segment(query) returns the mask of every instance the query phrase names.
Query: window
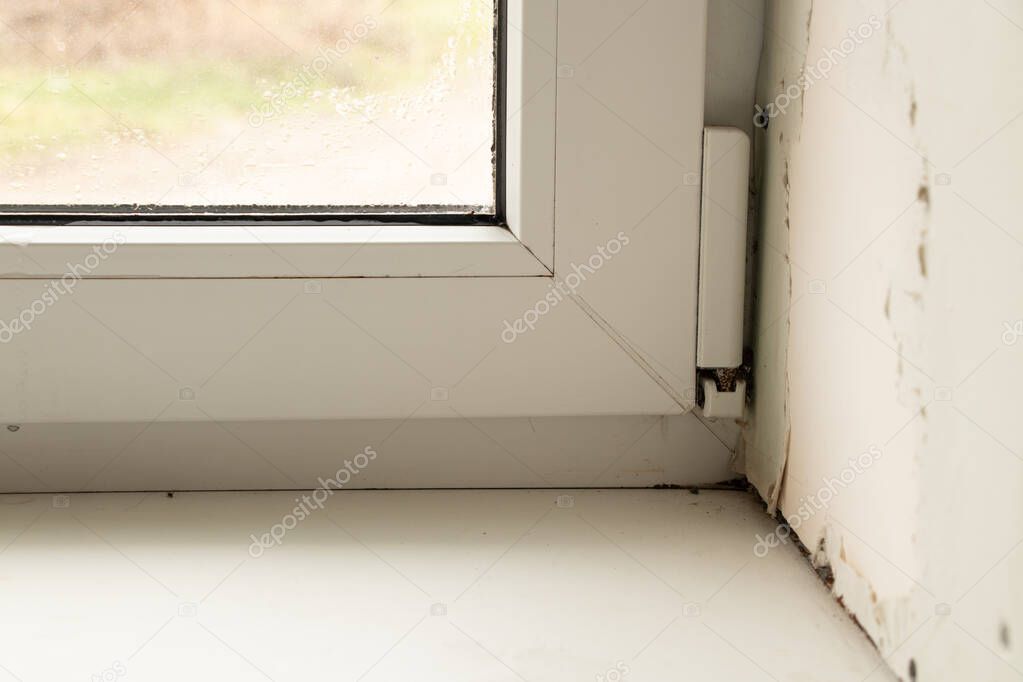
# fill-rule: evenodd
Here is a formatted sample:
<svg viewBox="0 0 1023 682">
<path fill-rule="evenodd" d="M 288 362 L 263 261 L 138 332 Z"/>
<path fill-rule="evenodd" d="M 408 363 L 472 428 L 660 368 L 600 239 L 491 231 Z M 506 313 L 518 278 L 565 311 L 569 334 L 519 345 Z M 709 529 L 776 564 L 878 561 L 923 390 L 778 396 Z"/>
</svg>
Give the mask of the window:
<svg viewBox="0 0 1023 682">
<path fill-rule="evenodd" d="M 378 224 L 222 220 L 86 222 L 28 225 L 0 217 L 0 322 L 17 319 L 26 310 L 32 330 L 12 336 L 0 353 L 0 381 L 19 388 L 19 399 L 4 406 L 11 423 L 289 420 L 380 419 L 678 413 L 691 409 L 695 375 L 700 186 L 685 181 L 702 167 L 706 19 L 704 2 L 507 0 L 501 4 L 504 112 L 506 214 L 490 224 L 444 224 L 438 214 L 399 214 L 404 223 Z M 536 327 L 507 343 L 506 323 L 521 328 L 520 319 Z M 191 6 L 204 0 L 144 0 L 139 9 L 154 4 Z M 622 231 L 632 240 L 627 248 L 604 260 Z M 67 278 L 74 293 L 53 297 L 54 282 Z M 667 64 L 673 65 L 671 79 L 645 78 Z M 0 45 L 10 50 L 9 29 L 0 24 Z M 427 0 L 399 0 L 394 9 Z M 321 0 L 345 6 L 350 0 Z"/>
<path fill-rule="evenodd" d="M 496 220 L 501 214 L 498 72 L 502 60 L 495 0 L 304 0 L 169 0 L 139 3 L 132 0 L 21 0 L 0 5 L 0 209 L 6 218 L 69 220 L 92 217 L 210 217 L 237 216 L 285 218 L 386 216 L 416 222 L 440 215 L 446 221 Z"/>
</svg>

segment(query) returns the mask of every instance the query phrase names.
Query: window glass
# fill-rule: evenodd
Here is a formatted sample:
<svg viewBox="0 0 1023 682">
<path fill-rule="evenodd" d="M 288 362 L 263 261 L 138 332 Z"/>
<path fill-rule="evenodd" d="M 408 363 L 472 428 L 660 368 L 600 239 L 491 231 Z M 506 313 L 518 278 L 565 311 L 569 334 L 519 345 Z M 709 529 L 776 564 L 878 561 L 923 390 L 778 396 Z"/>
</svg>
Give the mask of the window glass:
<svg viewBox="0 0 1023 682">
<path fill-rule="evenodd" d="M 495 201 L 494 162 L 494 0 L 12 0 L 0 3 L 0 203 L 6 211 L 39 205 L 196 207 L 237 206 L 403 207 L 426 211 L 493 212 Z"/>
</svg>

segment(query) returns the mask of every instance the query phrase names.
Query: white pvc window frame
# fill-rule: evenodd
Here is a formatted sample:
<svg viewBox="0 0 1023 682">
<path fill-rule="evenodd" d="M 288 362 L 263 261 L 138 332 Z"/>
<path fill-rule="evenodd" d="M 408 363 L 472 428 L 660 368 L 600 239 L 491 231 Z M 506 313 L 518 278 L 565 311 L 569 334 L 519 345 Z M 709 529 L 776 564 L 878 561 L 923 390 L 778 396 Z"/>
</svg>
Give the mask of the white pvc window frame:
<svg viewBox="0 0 1023 682">
<path fill-rule="evenodd" d="M 47 226 L 0 226 L 0 278 L 60 278 L 66 271 L 66 264 L 81 261 L 96 245 L 117 243 L 117 254 L 101 271 L 85 277 L 126 278 L 221 278 L 468 277 L 491 276 L 514 277 L 553 276 L 554 200 L 557 4 L 549 1 L 507 0 L 505 142 L 506 225 L 317 225 L 258 223 L 237 226 L 214 223 L 71 225 Z"/>
<path fill-rule="evenodd" d="M 685 413 L 694 407 L 706 19 L 706 0 L 620 0 L 508 0 L 507 227 L 300 226 L 92 228 L 0 227 L 0 324 L 40 305 L 31 330 L 10 336 L 0 348 L 0 382 L 9 423 L 483 417 Z M 47 286 L 119 229 L 127 242 L 52 306 L 39 302 Z"/>
</svg>

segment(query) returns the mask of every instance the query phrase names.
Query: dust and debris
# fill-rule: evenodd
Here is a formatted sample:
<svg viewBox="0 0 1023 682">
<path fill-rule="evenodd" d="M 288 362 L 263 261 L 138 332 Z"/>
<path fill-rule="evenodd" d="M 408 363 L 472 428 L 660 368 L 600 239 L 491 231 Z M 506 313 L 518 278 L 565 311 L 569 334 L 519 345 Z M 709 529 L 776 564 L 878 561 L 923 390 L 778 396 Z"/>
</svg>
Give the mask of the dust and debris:
<svg viewBox="0 0 1023 682">
<path fill-rule="evenodd" d="M 911 97 L 911 100 L 909 114 L 909 119 L 912 126 L 915 126 L 917 117 L 918 106 L 914 93 Z"/>
<path fill-rule="evenodd" d="M 651 486 L 652 489 L 665 490 L 686 490 L 692 495 L 698 495 L 703 491 L 729 491 L 752 492 L 752 487 L 748 480 L 744 477 L 740 477 L 708 484 L 694 485 L 684 485 L 664 483 L 658 484 Z"/>
<path fill-rule="evenodd" d="M 884 307 L 884 314 L 887 320 L 891 320 L 891 300 L 892 290 L 890 285 L 887 290 Z"/>
<path fill-rule="evenodd" d="M 915 682 L 917 678 L 917 668 L 915 659 L 910 658 L 908 666 L 908 670 L 909 678 L 911 682 Z"/>
<path fill-rule="evenodd" d="M 719 481 L 709 486 L 702 486 L 703 489 L 726 490 L 752 492 L 752 486 L 746 477 L 741 476 L 735 478 Z"/>
<path fill-rule="evenodd" d="M 1010 632 L 1008 624 L 1004 622 L 1001 622 L 999 630 L 999 640 L 1001 644 L 1006 650 L 1010 650 Z"/>
<path fill-rule="evenodd" d="M 926 245 L 922 242 L 918 247 L 918 258 L 921 274 L 925 279 L 927 276 L 927 268 Z"/>
<path fill-rule="evenodd" d="M 734 391 L 737 383 L 739 372 L 739 368 L 723 368 L 715 370 L 715 381 L 719 390 L 727 392 Z"/>
<path fill-rule="evenodd" d="M 833 589 L 834 583 L 834 573 L 829 561 L 828 557 L 826 541 L 826 537 L 821 537 L 818 542 L 816 551 L 811 559 L 814 569 L 823 583 L 827 586 L 829 590 Z"/>
</svg>

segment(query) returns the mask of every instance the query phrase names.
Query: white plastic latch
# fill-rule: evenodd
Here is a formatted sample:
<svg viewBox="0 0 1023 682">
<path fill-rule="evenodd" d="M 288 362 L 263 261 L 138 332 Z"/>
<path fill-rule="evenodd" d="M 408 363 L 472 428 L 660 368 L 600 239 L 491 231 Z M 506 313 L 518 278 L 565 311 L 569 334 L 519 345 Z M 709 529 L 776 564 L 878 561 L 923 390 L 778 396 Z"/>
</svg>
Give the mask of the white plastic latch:
<svg viewBox="0 0 1023 682">
<path fill-rule="evenodd" d="M 741 379 L 737 380 L 732 391 L 726 392 L 718 390 L 716 380 L 705 376 L 702 380 L 703 396 L 703 415 L 708 418 L 728 418 L 739 419 L 743 418 L 746 396 L 746 381 Z"/>
</svg>

